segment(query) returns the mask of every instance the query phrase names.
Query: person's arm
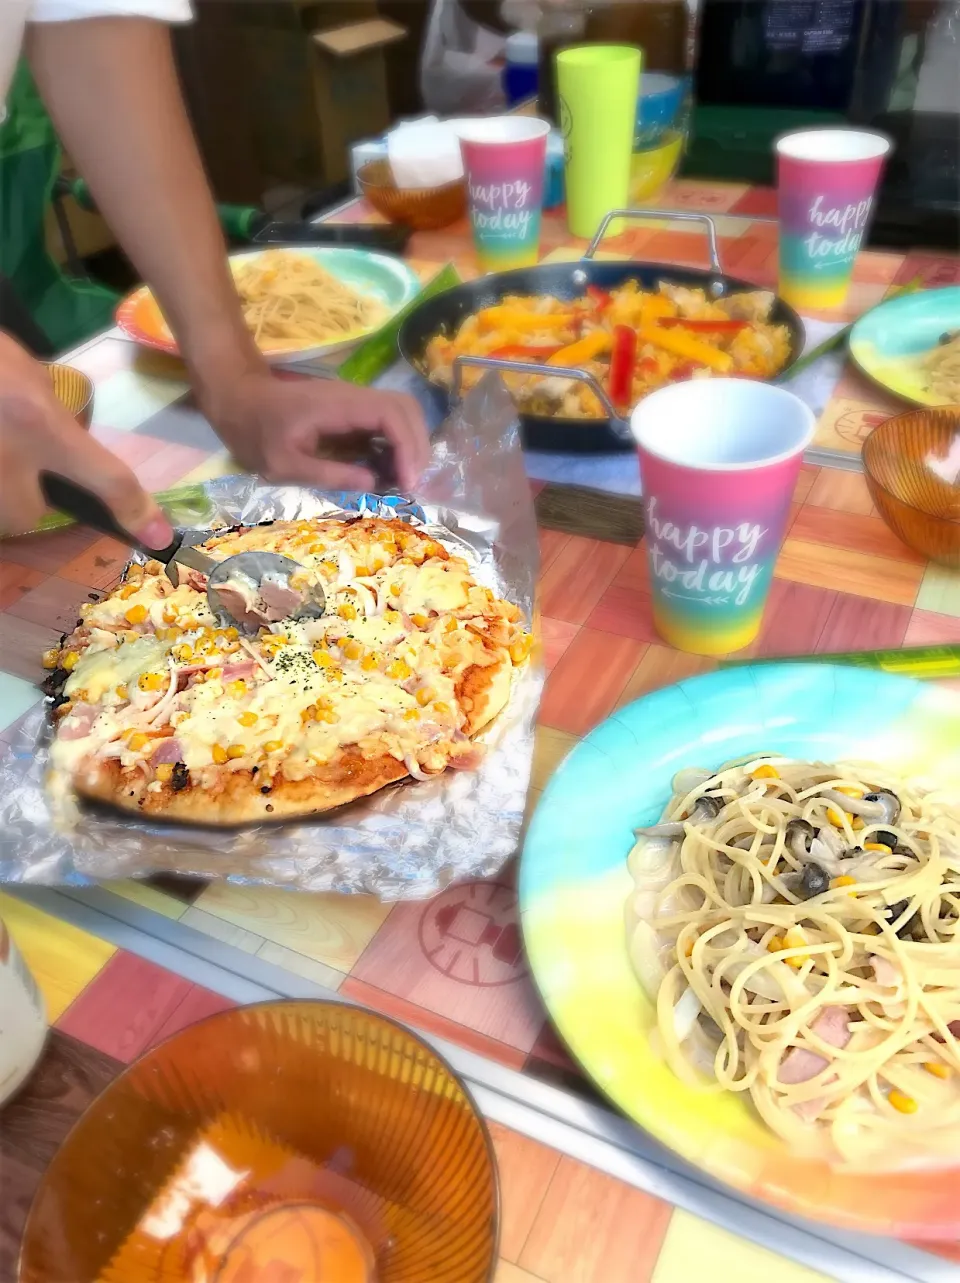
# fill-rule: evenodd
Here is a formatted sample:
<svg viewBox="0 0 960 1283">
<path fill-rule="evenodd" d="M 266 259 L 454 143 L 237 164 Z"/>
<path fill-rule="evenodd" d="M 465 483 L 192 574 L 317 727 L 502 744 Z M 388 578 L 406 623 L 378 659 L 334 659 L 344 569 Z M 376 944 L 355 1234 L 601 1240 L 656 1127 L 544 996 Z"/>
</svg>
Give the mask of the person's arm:
<svg viewBox="0 0 960 1283">
<path fill-rule="evenodd" d="M 27 40 L 28 56 L 43 99 L 71 158 L 94 192 L 100 210 L 139 271 L 149 281 L 184 352 L 200 388 L 258 367 L 260 360 L 237 308 L 227 265 L 225 245 L 179 89 L 166 25 L 137 17 L 111 17 L 29 25 Z"/>
<path fill-rule="evenodd" d="M 407 397 L 316 380 L 305 386 L 272 379 L 246 328 L 226 263 L 226 248 L 180 92 L 167 26 L 144 17 L 108 17 L 31 24 L 28 35 L 28 56 L 43 97 L 67 150 L 91 187 L 99 207 L 132 261 L 153 289 L 179 343 L 204 410 L 241 463 L 270 478 L 347 488 L 367 488 L 374 480 L 366 469 L 319 461 L 316 456 L 323 437 L 357 430 L 384 433 L 395 445 L 401 485 L 412 487 L 427 460 L 427 440 L 418 405 Z"/>
</svg>

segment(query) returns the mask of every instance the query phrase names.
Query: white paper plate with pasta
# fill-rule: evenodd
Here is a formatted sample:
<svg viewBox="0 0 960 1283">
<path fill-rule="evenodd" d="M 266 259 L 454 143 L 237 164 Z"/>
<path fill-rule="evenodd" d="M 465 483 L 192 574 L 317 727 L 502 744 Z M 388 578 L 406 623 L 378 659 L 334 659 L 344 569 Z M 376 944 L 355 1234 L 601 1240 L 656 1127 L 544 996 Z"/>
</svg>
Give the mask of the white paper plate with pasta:
<svg viewBox="0 0 960 1283">
<path fill-rule="evenodd" d="M 346 248 L 297 247 L 255 249 L 231 255 L 229 260 L 247 323 L 261 351 L 272 364 L 302 362 L 343 351 L 373 333 L 417 296 L 422 286 L 415 272 L 399 258 L 360 249 Z M 117 308 L 116 320 L 120 329 L 139 344 L 179 356 L 178 346 L 149 287 L 144 285 L 126 297 Z"/>
</svg>

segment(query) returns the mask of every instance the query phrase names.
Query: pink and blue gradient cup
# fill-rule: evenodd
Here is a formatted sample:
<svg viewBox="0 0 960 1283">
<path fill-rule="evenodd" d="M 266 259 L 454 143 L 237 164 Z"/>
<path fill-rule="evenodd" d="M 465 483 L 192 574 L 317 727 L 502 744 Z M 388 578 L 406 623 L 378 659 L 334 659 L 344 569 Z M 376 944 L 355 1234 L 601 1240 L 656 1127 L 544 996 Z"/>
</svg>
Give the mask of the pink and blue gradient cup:
<svg viewBox="0 0 960 1283">
<path fill-rule="evenodd" d="M 502 116 L 455 121 L 455 128 L 459 139 L 468 189 L 468 206 L 476 253 L 483 272 L 499 272 L 535 264 L 538 260 L 549 122 L 535 117 Z"/>
<path fill-rule="evenodd" d="M 781 547 L 803 453 L 812 440 L 817 422 L 811 410 L 794 394 L 768 384 L 734 378 L 694 380 L 665 387 L 644 398 L 632 413 L 631 428 L 638 447 L 655 628 L 665 641 L 679 650 L 702 655 L 727 654 L 749 645 L 758 634 L 777 556 Z"/>
<path fill-rule="evenodd" d="M 851 128 L 819 128 L 791 132 L 777 139 L 779 230 L 779 295 L 796 310 L 839 308 L 846 299 L 854 264 L 868 231 L 875 193 L 891 142 L 884 134 Z"/>
</svg>

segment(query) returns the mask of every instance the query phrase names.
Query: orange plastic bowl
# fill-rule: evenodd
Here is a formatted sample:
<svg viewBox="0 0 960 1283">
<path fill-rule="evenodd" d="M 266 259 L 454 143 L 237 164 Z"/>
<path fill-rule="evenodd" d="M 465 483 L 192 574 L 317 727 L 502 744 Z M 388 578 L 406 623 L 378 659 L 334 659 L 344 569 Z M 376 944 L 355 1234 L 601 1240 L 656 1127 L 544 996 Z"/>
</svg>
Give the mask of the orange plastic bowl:
<svg viewBox="0 0 960 1283">
<path fill-rule="evenodd" d="M 20 1264 L 20 1283 L 186 1283 L 296 1277 L 306 1283 L 489 1283 L 497 1260 L 499 1203 L 495 1161 L 487 1130 L 464 1086 L 433 1051 L 401 1026 L 368 1011 L 335 1002 L 279 1001 L 226 1011 L 188 1028 L 143 1056 L 103 1092 L 73 1128 L 44 1177 L 28 1217 Z"/>
<path fill-rule="evenodd" d="M 890 419 L 877 427 L 866 440 L 862 454 L 868 485 L 877 509 L 891 530 L 913 550 L 941 564 L 960 570 L 960 406 L 914 410 Z"/>
<path fill-rule="evenodd" d="M 388 160 L 374 160 L 363 165 L 356 175 L 364 199 L 392 222 L 406 225 L 416 230 L 436 230 L 449 226 L 465 214 L 467 203 L 466 181 L 462 180 L 431 188 L 417 189 L 398 188 L 394 182 Z"/>
</svg>

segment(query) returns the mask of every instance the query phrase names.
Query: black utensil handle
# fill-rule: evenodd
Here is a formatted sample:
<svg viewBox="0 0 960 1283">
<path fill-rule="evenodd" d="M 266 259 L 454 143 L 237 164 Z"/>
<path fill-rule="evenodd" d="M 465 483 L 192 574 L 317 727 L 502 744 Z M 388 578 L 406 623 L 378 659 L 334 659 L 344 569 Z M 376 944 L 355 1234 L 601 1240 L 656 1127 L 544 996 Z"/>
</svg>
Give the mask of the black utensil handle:
<svg viewBox="0 0 960 1283">
<path fill-rule="evenodd" d="M 41 471 L 39 478 L 44 497 L 50 506 L 71 516 L 79 523 L 106 535 L 114 537 L 135 548 L 146 555 L 166 563 L 170 561 L 181 546 L 182 536 L 178 534 L 167 548 L 158 550 L 150 548 L 121 526 L 110 509 L 100 497 L 60 475 L 46 471 Z"/>
</svg>

